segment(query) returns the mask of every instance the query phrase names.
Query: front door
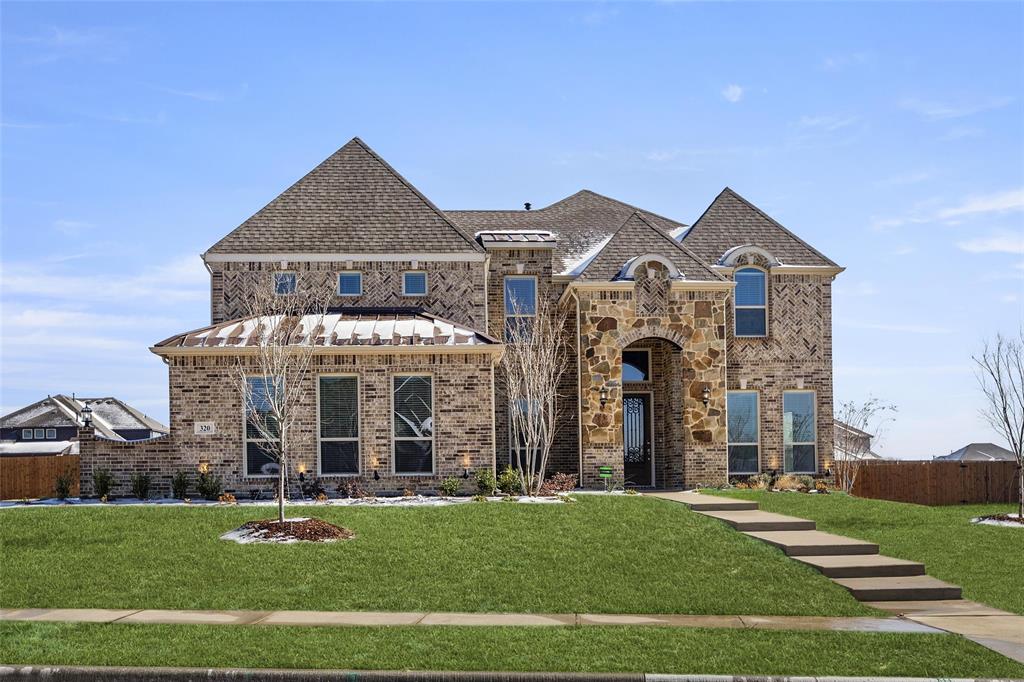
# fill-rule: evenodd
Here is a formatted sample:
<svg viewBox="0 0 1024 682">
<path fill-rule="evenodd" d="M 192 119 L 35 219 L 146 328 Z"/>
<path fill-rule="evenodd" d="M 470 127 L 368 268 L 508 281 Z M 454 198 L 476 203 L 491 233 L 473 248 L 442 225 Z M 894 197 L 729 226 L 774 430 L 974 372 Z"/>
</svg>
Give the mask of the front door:
<svg viewBox="0 0 1024 682">
<path fill-rule="evenodd" d="M 624 417 L 623 421 L 624 465 L 625 485 L 630 486 L 652 486 L 651 401 L 650 394 L 627 394 L 623 396 Z"/>
</svg>

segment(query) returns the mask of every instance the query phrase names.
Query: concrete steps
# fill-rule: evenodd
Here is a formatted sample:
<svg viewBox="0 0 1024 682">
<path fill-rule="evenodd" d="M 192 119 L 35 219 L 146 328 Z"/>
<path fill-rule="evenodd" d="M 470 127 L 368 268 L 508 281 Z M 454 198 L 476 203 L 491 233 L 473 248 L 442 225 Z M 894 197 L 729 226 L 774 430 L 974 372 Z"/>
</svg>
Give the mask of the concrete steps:
<svg viewBox="0 0 1024 682">
<path fill-rule="evenodd" d="M 745 532 L 746 535 L 759 539 L 780 549 L 789 556 L 860 555 L 878 554 L 878 546 L 872 543 L 814 530 Z"/>
<path fill-rule="evenodd" d="M 834 578 L 834 582 L 848 589 L 854 597 L 860 601 L 892 601 L 955 600 L 961 598 L 961 588 L 926 575 L 910 576 L 853 578 Z"/>
<path fill-rule="evenodd" d="M 752 531 L 786 531 L 815 530 L 816 526 L 815 522 L 794 517 L 756 510 L 723 510 L 721 511 L 706 511 L 704 515 L 721 520 L 737 530 L 745 532 Z"/>
<path fill-rule="evenodd" d="M 826 576 L 832 578 L 852 578 L 913 576 L 925 574 L 925 567 L 921 563 L 876 554 L 872 555 L 821 555 L 795 556 L 794 559 L 814 567 Z"/>
</svg>

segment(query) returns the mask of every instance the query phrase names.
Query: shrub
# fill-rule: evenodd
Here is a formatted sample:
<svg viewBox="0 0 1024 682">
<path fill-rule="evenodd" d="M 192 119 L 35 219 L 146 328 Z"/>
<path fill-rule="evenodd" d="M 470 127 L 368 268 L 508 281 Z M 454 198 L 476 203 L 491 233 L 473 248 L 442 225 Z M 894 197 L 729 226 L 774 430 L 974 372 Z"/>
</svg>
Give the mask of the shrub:
<svg viewBox="0 0 1024 682">
<path fill-rule="evenodd" d="M 816 479 L 814 488 L 817 492 L 822 493 L 828 493 L 829 491 L 828 482 L 824 479 Z"/>
<path fill-rule="evenodd" d="M 314 477 L 311 477 L 300 483 L 300 490 L 303 497 L 316 498 L 320 495 L 326 495 L 326 490 L 320 483 L 318 479 Z"/>
<path fill-rule="evenodd" d="M 808 475 L 803 475 L 796 477 L 799 483 L 805 490 L 810 490 L 815 488 L 815 482 L 812 476 Z"/>
<path fill-rule="evenodd" d="M 551 495 L 570 492 L 576 488 L 577 484 L 577 478 L 575 474 L 557 473 L 545 481 L 542 485 L 540 491 L 541 495 Z"/>
<path fill-rule="evenodd" d="M 459 478 L 453 476 L 449 476 L 443 480 L 439 488 L 441 496 L 446 497 L 454 497 L 459 494 L 461 486 L 461 482 Z"/>
<path fill-rule="evenodd" d="M 405 487 L 402 492 L 402 496 L 408 498 L 415 497 L 416 493 L 415 489 L 409 487 Z"/>
<path fill-rule="evenodd" d="M 522 495 L 522 483 L 518 473 L 507 464 L 505 468 L 497 478 L 496 483 L 497 490 L 506 495 Z"/>
<path fill-rule="evenodd" d="M 220 504 L 231 505 L 237 504 L 237 500 L 235 496 L 231 493 L 223 493 L 218 496 L 217 500 Z"/>
<path fill-rule="evenodd" d="M 220 477 L 214 474 L 207 472 L 201 472 L 197 480 L 196 488 L 198 493 L 206 500 L 217 500 L 223 489 L 223 485 Z"/>
<path fill-rule="evenodd" d="M 773 476 L 769 473 L 766 472 L 753 475 L 748 478 L 746 482 L 750 489 L 767 489 L 771 487 Z"/>
<path fill-rule="evenodd" d="M 190 483 L 188 473 L 184 471 L 179 471 L 174 474 L 171 482 L 172 494 L 173 497 L 179 499 L 185 499 L 187 495 L 189 484 Z"/>
<path fill-rule="evenodd" d="M 488 500 L 487 496 L 481 494 L 477 494 L 472 497 L 472 501 L 475 502 L 487 502 Z"/>
<path fill-rule="evenodd" d="M 626 495 L 638 495 L 639 493 L 638 489 L 632 488 L 628 488 L 625 492 Z"/>
<path fill-rule="evenodd" d="M 365 498 L 373 496 L 363 488 L 358 480 L 352 480 L 340 483 L 336 487 L 336 491 L 339 495 L 343 495 L 352 498 Z"/>
<path fill-rule="evenodd" d="M 140 473 L 134 473 L 131 478 L 131 488 L 133 496 L 140 500 L 144 500 L 148 498 L 151 484 L 151 479 L 148 474 Z"/>
<path fill-rule="evenodd" d="M 496 479 L 494 473 L 491 469 L 480 469 L 475 472 L 476 487 L 480 496 L 494 496 L 497 486 Z"/>
<path fill-rule="evenodd" d="M 774 488 L 781 490 L 796 491 L 802 489 L 807 490 L 804 480 L 805 478 L 813 484 L 812 478 L 788 474 L 778 477 L 774 484 Z"/>
<path fill-rule="evenodd" d="M 93 470 L 93 483 L 94 491 L 97 497 L 109 499 L 113 487 L 116 481 L 114 476 L 109 469 L 101 468 Z"/>
<path fill-rule="evenodd" d="M 57 476 L 55 483 L 55 493 L 57 498 L 61 500 L 65 500 L 70 496 L 73 483 L 73 479 L 70 473 L 64 472 Z"/>
</svg>

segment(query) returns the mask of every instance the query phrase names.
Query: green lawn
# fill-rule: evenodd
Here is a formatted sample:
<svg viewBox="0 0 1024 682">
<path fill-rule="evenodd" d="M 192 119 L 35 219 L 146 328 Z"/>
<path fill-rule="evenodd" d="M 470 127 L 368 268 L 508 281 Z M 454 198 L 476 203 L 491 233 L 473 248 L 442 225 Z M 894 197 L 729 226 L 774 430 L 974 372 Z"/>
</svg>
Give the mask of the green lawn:
<svg viewBox="0 0 1024 682">
<path fill-rule="evenodd" d="M 580 495 L 576 504 L 538 505 L 495 503 L 412 509 L 317 507 L 290 508 L 291 516 L 313 515 L 355 530 L 355 541 L 319 545 L 239 545 L 217 539 L 246 520 L 272 515 L 268 507 L 77 507 L 4 509 L 0 516 L 0 607 L 496 611 L 501 612 L 590 612 L 809 615 L 857 615 L 874 614 L 817 572 L 678 503 L 636 496 L 606 497 Z"/>
<path fill-rule="evenodd" d="M 653 627 L 552 627 L 486 628 L 464 627 L 316 628 L 241 626 L 107 625 L 0 622 L 0 660 L 7 664 L 169 666 L 368 669 L 564 671 L 803 675 L 872 675 L 938 677 L 1024 677 L 1024 667 L 957 636 L 945 635 L 795 631 L 676 629 Z"/>
<path fill-rule="evenodd" d="M 969 523 L 972 517 L 1011 510 L 1011 505 L 926 506 L 857 498 L 841 494 L 823 496 L 757 491 L 721 491 L 715 493 L 755 500 L 763 510 L 815 520 L 819 529 L 877 543 L 881 553 L 899 558 L 923 562 L 929 575 L 962 586 L 964 597 L 1019 614 L 1024 614 L 1024 589 L 1021 584 L 1020 560 L 1024 555 L 1024 529 L 989 526 Z"/>
</svg>

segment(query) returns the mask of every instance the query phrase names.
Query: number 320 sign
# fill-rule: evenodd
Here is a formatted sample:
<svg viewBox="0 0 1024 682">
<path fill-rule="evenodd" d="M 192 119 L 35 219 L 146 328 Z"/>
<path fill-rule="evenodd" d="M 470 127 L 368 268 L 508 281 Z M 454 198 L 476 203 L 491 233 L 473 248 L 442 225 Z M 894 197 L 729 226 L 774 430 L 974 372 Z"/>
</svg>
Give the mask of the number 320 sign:
<svg viewBox="0 0 1024 682">
<path fill-rule="evenodd" d="M 216 433 L 216 426 L 215 422 L 194 422 L 194 435 L 210 435 Z"/>
</svg>

